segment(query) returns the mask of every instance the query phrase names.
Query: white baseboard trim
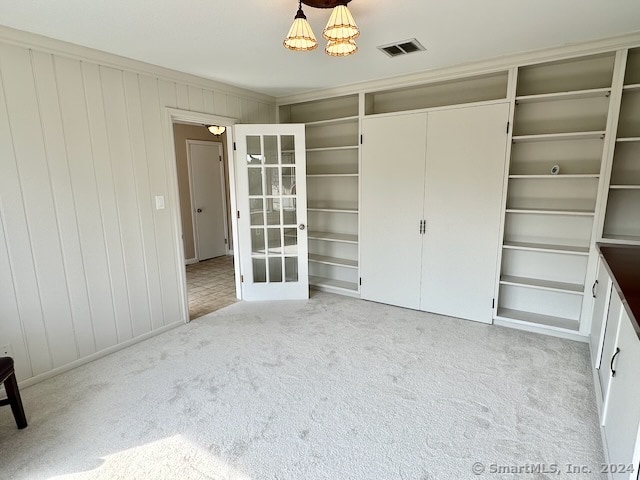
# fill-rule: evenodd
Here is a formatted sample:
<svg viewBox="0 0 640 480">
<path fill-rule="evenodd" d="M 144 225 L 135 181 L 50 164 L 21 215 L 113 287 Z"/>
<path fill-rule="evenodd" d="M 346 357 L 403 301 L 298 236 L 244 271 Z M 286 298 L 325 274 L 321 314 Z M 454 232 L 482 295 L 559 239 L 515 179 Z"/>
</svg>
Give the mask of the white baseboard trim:
<svg viewBox="0 0 640 480">
<path fill-rule="evenodd" d="M 192 259 L 185 259 L 185 265 L 189 265 L 193 264 L 198 263 L 198 259 L 194 258 L 190 258 Z"/>
<path fill-rule="evenodd" d="M 107 348 L 54 369 L 19 382 L 19 388 L 25 388 L 58 375 L 113 353 L 168 331 L 185 324 L 182 320 L 162 327 L 129 340 Z"/>
</svg>

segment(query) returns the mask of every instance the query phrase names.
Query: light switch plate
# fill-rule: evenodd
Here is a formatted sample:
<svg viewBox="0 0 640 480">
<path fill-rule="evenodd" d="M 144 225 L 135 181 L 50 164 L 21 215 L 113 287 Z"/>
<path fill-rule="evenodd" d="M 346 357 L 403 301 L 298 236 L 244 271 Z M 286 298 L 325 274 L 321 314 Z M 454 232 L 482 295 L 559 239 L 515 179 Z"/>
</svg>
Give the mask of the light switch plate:
<svg viewBox="0 0 640 480">
<path fill-rule="evenodd" d="M 159 210 L 164 209 L 165 207 L 165 200 L 164 196 L 160 196 L 155 196 L 155 201 L 156 209 Z"/>
</svg>

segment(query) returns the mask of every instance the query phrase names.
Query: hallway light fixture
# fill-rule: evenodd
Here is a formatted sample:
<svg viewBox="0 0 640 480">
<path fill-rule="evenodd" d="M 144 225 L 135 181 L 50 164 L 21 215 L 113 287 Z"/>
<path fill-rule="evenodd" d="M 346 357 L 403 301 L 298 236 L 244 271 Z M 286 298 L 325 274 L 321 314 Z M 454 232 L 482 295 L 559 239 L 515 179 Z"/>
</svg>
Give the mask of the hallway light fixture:
<svg viewBox="0 0 640 480">
<path fill-rule="evenodd" d="M 226 131 L 226 127 L 224 126 L 212 125 L 208 125 L 207 128 L 210 133 L 216 136 L 220 136 L 221 135 Z"/>
<path fill-rule="evenodd" d="M 289 49 L 299 51 L 305 51 L 314 50 L 317 46 L 317 40 L 305 15 L 302 10 L 302 4 L 315 8 L 333 9 L 322 35 L 328 42 L 325 51 L 329 56 L 342 57 L 347 56 L 357 52 L 358 48 L 354 40 L 361 34 L 347 5 L 351 0 L 299 0 L 299 7 L 293 23 L 284 42 L 284 46 Z"/>
</svg>

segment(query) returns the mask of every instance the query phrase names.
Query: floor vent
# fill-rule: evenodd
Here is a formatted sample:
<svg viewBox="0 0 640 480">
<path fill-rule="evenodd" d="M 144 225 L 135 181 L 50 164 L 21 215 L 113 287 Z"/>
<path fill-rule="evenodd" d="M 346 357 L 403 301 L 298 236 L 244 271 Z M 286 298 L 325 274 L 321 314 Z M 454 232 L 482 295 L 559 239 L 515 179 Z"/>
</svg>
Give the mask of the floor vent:
<svg viewBox="0 0 640 480">
<path fill-rule="evenodd" d="M 395 57 L 404 55 L 415 52 L 427 50 L 422 46 L 415 38 L 408 40 L 380 46 L 376 47 L 390 57 Z"/>
</svg>

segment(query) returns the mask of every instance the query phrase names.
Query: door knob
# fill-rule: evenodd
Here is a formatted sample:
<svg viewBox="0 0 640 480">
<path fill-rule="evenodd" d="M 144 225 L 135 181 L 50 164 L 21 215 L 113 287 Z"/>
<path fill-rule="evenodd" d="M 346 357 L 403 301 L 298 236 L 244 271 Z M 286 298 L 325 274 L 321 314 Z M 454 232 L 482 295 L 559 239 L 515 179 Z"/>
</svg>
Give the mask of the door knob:
<svg viewBox="0 0 640 480">
<path fill-rule="evenodd" d="M 196 211 L 197 213 L 201 213 L 202 211 L 201 207 L 200 209 L 199 207 Z"/>
<path fill-rule="evenodd" d="M 300 230 L 304 230 L 306 228 L 304 224 L 300 224 L 299 227 Z"/>
</svg>

